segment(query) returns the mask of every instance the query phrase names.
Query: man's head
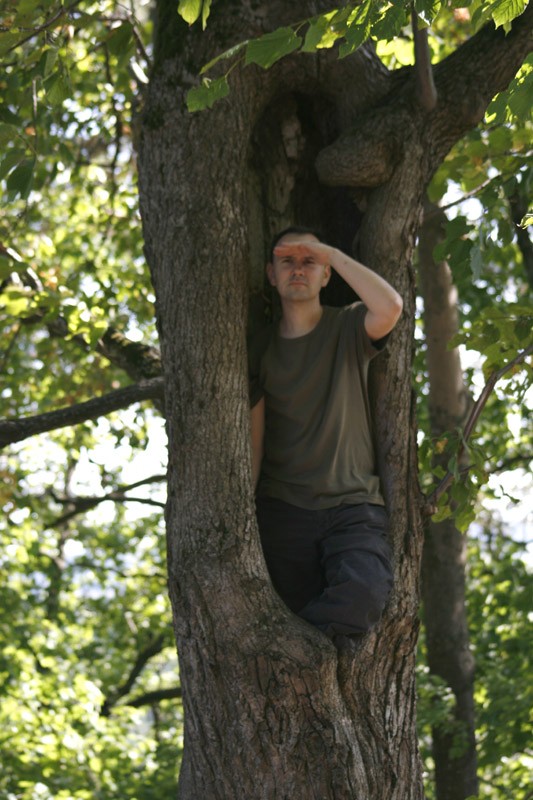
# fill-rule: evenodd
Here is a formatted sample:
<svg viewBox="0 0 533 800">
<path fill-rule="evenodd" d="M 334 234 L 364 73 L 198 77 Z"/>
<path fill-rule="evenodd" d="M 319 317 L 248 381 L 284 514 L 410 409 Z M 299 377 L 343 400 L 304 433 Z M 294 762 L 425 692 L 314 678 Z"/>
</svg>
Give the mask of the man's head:
<svg viewBox="0 0 533 800">
<path fill-rule="evenodd" d="M 294 226 L 283 231 L 274 238 L 272 245 L 271 260 L 267 265 L 267 273 L 271 284 L 277 288 L 282 300 L 301 301 L 317 300 L 321 289 L 329 282 L 331 271 L 329 263 L 327 246 L 321 243 L 318 234 L 307 228 Z"/>
</svg>

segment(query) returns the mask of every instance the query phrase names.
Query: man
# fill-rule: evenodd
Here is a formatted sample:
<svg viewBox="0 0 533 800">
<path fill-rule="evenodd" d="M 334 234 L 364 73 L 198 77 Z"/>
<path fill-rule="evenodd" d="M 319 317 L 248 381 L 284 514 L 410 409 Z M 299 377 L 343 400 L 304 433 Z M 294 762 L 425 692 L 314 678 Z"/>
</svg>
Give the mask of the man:
<svg viewBox="0 0 533 800">
<path fill-rule="evenodd" d="M 289 608 L 332 638 L 362 634 L 378 621 L 393 583 L 387 537 L 388 520 L 376 473 L 366 384 L 369 361 L 377 354 L 402 312 L 402 298 L 383 278 L 343 253 L 321 241 L 310 229 L 290 227 L 275 238 L 267 275 L 281 296 L 282 320 L 257 336 L 250 348 L 251 394 L 251 430 L 254 477 L 257 487 L 257 516 L 263 550 L 274 587 Z M 333 267 L 363 301 L 341 308 L 322 307 L 319 294 L 329 280 Z"/>
</svg>

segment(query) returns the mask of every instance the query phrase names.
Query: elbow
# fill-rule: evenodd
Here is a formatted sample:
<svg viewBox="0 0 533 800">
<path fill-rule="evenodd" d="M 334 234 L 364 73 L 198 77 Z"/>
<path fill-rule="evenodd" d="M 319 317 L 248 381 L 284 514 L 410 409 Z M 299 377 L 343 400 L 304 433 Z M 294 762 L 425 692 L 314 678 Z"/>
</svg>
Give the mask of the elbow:
<svg viewBox="0 0 533 800">
<path fill-rule="evenodd" d="M 391 311 L 390 311 L 392 323 L 393 327 L 397 322 L 402 314 L 403 308 L 403 300 L 398 292 L 394 291 L 393 297 L 391 299 Z"/>
</svg>

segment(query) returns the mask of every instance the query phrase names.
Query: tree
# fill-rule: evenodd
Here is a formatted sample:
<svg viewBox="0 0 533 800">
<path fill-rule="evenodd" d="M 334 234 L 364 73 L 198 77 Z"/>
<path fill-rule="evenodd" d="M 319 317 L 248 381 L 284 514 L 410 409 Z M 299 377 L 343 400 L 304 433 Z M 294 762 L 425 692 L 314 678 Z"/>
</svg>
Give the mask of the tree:
<svg viewBox="0 0 533 800">
<path fill-rule="evenodd" d="M 417 578 L 421 544 L 421 499 L 414 477 L 417 470 L 409 368 L 413 326 L 413 280 L 410 268 L 423 191 L 449 147 L 480 119 L 492 95 L 506 86 L 528 51 L 531 10 L 517 20 L 507 37 L 492 28 L 483 29 L 435 68 L 437 107 L 425 109 L 411 69 L 388 73 L 368 44 L 340 63 L 333 52 L 286 59 L 266 73 L 254 67 L 232 73 L 232 95 L 205 113 L 190 116 L 183 106 L 192 75 L 228 45 L 323 9 L 300 3 L 289 11 L 272 3 L 262 17 L 213 8 L 206 32 L 188 30 L 169 3 L 159 3 L 153 72 L 144 101 L 140 139 L 140 183 L 146 251 L 156 292 L 170 449 L 167 519 L 170 585 L 181 664 L 186 718 L 186 749 L 180 784 L 182 796 L 254 796 L 258 764 L 267 796 L 301 796 L 303 782 L 324 796 L 422 796 L 414 726 L 414 651 L 417 623 Z M 359 233 L 359 254 L 403 291 L 407 312 L 393 342 L 387 362 L 375 369 L 374 384 L 383 479 L 393 516 L 397 588 L 379 630 L 367 637 L 359 650 L 336 653 L 318 634 L 287 614 L 269 587 L 254 532 L 248 455 L 244 328 L 248 250 L 257 276 L 270 233 L 291 218 L 312 224 L 318 219 L 348 249 L 357 229 L 358 216 L 344 187 L 352 187 L 366 207 Z M 142 378 L 146 359 L 138 360 L 102 326 L 93 341 L 100 352 Z M 28 174 L 28 164 L 11 179 L 12 192 Z M 310 167 L 318 156 L 318 175 L 331 188 L 320 187 Z M 151 383 L 145 392 L 161 393 L 160 383 Z M 69 331 L 87 335 L 81 321 Z"/>
<path fill-rule="evenodd" d="M 265 76 L 256 69 L 234 73 L 231 98 L 192 118 L 184 110 L 185 70 L 198 72 L 219 47 L 235 43 L 234 17 L 213 12 L 205 35 L 169 38 L 165 4 L 158 6 L 164 20 L 144 114 L 140 158 L 141 199 L 147 255 L 155 284 L 167 396 L 173 399 L 167 413 L 170 449 L 176 458 L 169 475 L 169 567 L 186 706 L 186 742 L 180 785 L 182 796 L 252 795 L 251 764 L 262 764 L 262 783 L 268 795 L 297 795 L 303 776 L 321 796 L 367 796 L 375 785 L 381 796 L 419 796 L 422 790 L 416 752 L 412 746 L 412 659 L 416 621 L 418 560 L 421 543 L 419 500 L 414 484 L 414 430 L 411 425 L 408 356 L 413 314 L 409 272 L 423 191 L 450 147 L 481 119 L 492 96 L 508 84 L 529 50 L 530 10 L 520 17 L 507 37 L 488 26 L 434 68 L 437 105 L 421 102 L 412 73 L 385 74 L 371 49 L 363 46 L 339 66 L 328 53 L 306 61 L 283 61 Z M 236 394 L 245 410 L 244 347 L 242 276 L 246 266 L 246 221 L 260 219 L 261 207 L 274 208 L 253 239 L 264 239 L 282 216 L 308 221 L 327 216 L 312 180 L 303 197 L 281 198 L 255 164 L 267 153 L 270 170 L 276 161 L 264 145 L 258 154 L 253 137 L 272 139 L 275 115 L 282 138 L 298 105 L 298 94 L 317 131 L 314 153 L 319 179 L 326 185 L 369 189 L 359 234 L 361 260 L 379 267 L 407 299 L 405 319 L 393 343 L 386 369 L 378 364 L 374 381 L 383 480 L 392 515 L 397 568 L 395 593 L 381 627 L 357 654 L 339 655 L 341 683 L 337 682 L 337 655 L 294 621 L 290 625 L 258 576 L 256 544 L 248 538 L 253 515 L 243 493 L 249 470 L 244 412 L 238 433 L 234 428 Z M 193 157 L 193 143 L 209 140 L 216 162 Z M 281 723 L 289 726 L 282 740 L 294 742 L 276 770 Z M 239 16 L 239 38 L 256 33 L 255 20 Z M 328 107 L 339 127 L 323 134 L 319 121 Z M 279 713 L 258 739 L 257 728 L 272 704 Z M 203 300 L 174 310 L 177 292 Z M 330 768 L 323 767 L 331 735 L 338 744 Z M 305 682 L 302 664 L 321 676 L 320 685 Z M 175 226 L 167 224 L 171 207 L 186 210 Z M 214 453 L 223 473 L 212 473 L 204 456 Z M 285 23 L 283 11 L 273 6 L 268 18 Z M 385 682 L 375 697 L 376 663 Z M 258 594 L 253 616 L 249 616 L 252 584 Z M 221 749 L 215 730 L 231 732 Z M 290 12 L 303 19 L 311 9 L 304 5 Z M 148 177 L 165 172 L 165 181 L 153 186 Z M 173 259 L 178 239 L 180 256 L 178 270 Z M 207 697 L 209 713 L 194 700 Z M 226 269 L 212 261 L 221 251 Z M 212 662 L 212 653 L 221 650 L 225 657 Z M 265 636 L 271 647 L 265 664 Z M 258 714 L 258 687 L 264 687 Z M 206 180 L 216 170 L 216 186 Z M 335 770 L 343 762 L 342 779 Z M 297 652 L 296 663 L 286 654 Z"/>
</svg>

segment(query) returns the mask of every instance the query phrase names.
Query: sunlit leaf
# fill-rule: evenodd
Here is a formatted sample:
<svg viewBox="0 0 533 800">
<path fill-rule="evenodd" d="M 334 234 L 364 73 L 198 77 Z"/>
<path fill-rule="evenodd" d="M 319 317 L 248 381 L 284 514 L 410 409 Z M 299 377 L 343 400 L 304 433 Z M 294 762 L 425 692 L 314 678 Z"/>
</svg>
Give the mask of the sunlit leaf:
<svg viewBox="0 0 533 800">
<path fill-rule="evenodd" d="M 437 16 L 443 4 L 440 0 L 414 0 L 414 8 L 419 18 L 423 21 L 425 25 L 431 25 L 434 20 Z"/>
<path fill-rule="evenodd" d="M 339 57 L 343 58 L 355 51 L 369 36 L 373 21 L 376 21 L 377 17 L 376 9 L 373 5 L 372 0 L 365 0 L 358 8 L 354 18 L 349 24 L 345 35 L 346 41 L 339 49 Z"/>
<path fill-rule="evenodd" d="M 205 0 L 180 0 L 178 7 L 178 12 L 183 19 L 190 25 L 191 25 L 199 18 L 202 13 L 202 6 L 206 5 Z M 206 13 L 204 10 L 205 18 L 206 19 L 209 12 L 208 9 Z"/>
<path fill-rule="evenodd" d="M 267 69 L 280 59 L 298 49 L 302 43 L 302 38 L 296 34 L 292 28 L 288 27 L 280 28 L 273 32 L 262 36 L 258 39 L 249 41 L 246 49 L 245 64 L 255 63 L 264 68 Z"/>
</svg>

